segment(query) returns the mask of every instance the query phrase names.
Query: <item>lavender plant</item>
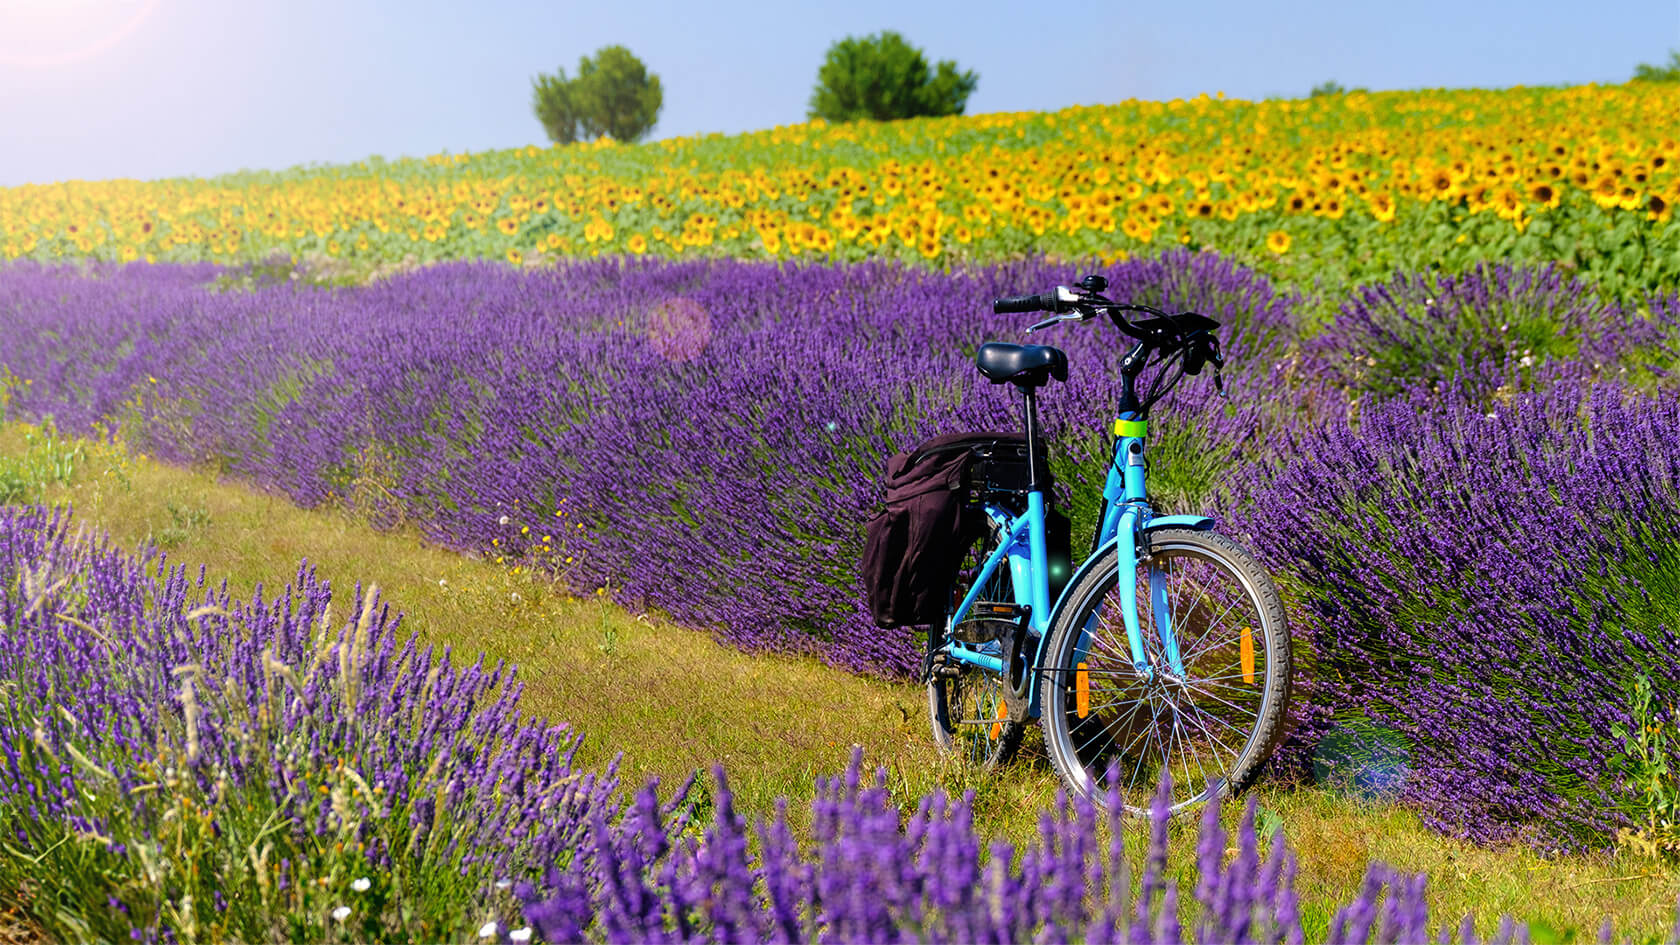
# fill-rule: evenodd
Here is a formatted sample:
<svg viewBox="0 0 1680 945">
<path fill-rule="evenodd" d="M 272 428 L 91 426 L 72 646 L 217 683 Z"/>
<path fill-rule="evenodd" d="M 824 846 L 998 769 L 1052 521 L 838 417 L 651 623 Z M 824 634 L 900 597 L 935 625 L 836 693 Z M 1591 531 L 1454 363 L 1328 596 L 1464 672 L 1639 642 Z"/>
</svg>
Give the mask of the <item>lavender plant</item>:
<svg viewBox="0 0 1680 945">
<path fill-rule="evenodd" d="M 1528 387 L 1538 366 L 1568 364 L 1592 375 L 1611 373 L 1635 352 L 1659 345 L 1666 336 L 1665 320 L 1642 317 L 1635 309 L 1606 300 L 1553 266 L 1539 269 L 1488 264 L 1463 274 L 1402 273 L 1385 282 L 1361 287 L 1341 307 L 1332 326 L 1305 343 L 1304 352 L 1312 365 L 1354 392 L 1391 396 L 1416 386 L 1452 388 L 1461 394 L 1486 398 L 1500 387 Z"/>
<path fill-rule="evenodd" d="M 911 813 L 890 803 L 884 770 L 869 784 L 856 754 L 843 775 L 819 780 L 808 846 L 793 841 L 785 805 L 752 832 L 734 809 L 725 773 L 718 768 L 711 822 L 695 837 L 692 823 L 661 806 L 650 784 L 617 822 L 598 814 L 571 879 L 553 875 L 546 895 L 527 883 L 517 889 L 535 936 L 551 941 L 666 942 L 958 942 L 1301 943 L 1309 938 L 1296 885 L 1297 863 L 1279 829 L 1263 855 L 1251 800 L 1233 837 L 1224 830 L 1217 801 L 1202 810 L 1193 889 L 1182 890 L 1168 875 L 1170 781 L 1163 783 L 1147 823 L 1128 821 L 1118 790 L 1095 801 L 1061 799 L 1042 816 L 1037 838 L 1018 849 L 1002 841 L 986 846 L 973 827 L 971 797 L 925 796 Z M 1359 888 L 1313 936 L 1334 943 L 1478 942 L 1472 916 L 1431 920 L 1426 877 L 1371 863 Z M 1528 941 L 1528 928 L 1506 916 L 1490 942 Z M 1612 940 L 1608 921 L 1600 938 Z"/>
<path fill-rule="evenodd" d="M 1548 848 L 1603 844 L 1634 812 L 1623 773 L 1603 764 L 1622 747 L 1615 729 L 1632 724 L 1623 681 L 1644 672 L 1660 692 L 1680 686 L 1674 660 L 1680 563 L 1672 551 L 1680 534 L 1680 398 L 1671 392 L 1647 395 L 1567 378 L 1493 408 L 1423 389 L 1363 411 L 1357 425 L 1332 421 L 1298 439 L 1299 455 L 1248 472 L 1242 530 L 1291 581 L 1304 605 L 1297 624 L 1313 656 L 1311 699 L 1304 700 L 1294 757 L 1303 761 L 1337 728 L 1380 738 L 1392 788 L 1437 827 L 1485 842 L 1525 839 Z"/>
<path fill-rule="evenodd" d="M 616 779 L 571 769 L 576 738 L 565 728 L 522 718 L 510 668 L 460 665 L 397 633 L 397 622 L 370 589 L 340 621 L 332 618 L 332 592 L 305 567 L 279 596 L 239 602 L 155 558 L 132 558 L 97 541 L 69 540 L 66 516 L 37 509 L 0 508 L 0 881 L 0 890 L 25 890 L 29 914 L 47 933 L 64 940 L 367 940 L 464 938 L 491 913 L 511 914 L 508 883 L 577 846 L 591 809 L 606 803 Z"/>
</svg>

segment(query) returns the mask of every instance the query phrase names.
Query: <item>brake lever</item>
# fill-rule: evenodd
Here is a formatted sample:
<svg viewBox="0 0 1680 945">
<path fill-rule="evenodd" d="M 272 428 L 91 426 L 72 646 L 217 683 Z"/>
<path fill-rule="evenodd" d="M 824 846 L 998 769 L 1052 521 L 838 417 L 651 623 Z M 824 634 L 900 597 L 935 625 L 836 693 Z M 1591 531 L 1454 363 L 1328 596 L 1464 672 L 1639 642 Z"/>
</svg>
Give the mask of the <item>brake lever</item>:
<svg viewBox="0 0 1680 945">
<path fill-rule="evenodd" d="M 1076 311 L 1066 314 L 1056 315 L 1041 321 L 1026 329 L 1024 333 L 1029 334 L 1068 321 L 1086 321 L 1094 314 L 1083 311 Z"/>
</svg>

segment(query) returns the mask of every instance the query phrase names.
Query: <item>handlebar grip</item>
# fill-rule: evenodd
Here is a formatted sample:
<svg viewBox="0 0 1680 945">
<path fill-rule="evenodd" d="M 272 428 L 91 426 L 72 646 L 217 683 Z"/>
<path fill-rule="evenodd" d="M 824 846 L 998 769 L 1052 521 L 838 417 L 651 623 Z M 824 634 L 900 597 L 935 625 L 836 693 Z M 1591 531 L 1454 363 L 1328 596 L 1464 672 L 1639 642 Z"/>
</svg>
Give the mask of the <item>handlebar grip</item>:
<svg viewBox="0 0 1680 945">
<path fill-rule="evenodd" d="M 1044 311 L 1055 311 L 1055 298 L 1053 294 L 998 298 L 993 301 L 993 310 L 995 314 L 1029 313 Z"/>
</svg>

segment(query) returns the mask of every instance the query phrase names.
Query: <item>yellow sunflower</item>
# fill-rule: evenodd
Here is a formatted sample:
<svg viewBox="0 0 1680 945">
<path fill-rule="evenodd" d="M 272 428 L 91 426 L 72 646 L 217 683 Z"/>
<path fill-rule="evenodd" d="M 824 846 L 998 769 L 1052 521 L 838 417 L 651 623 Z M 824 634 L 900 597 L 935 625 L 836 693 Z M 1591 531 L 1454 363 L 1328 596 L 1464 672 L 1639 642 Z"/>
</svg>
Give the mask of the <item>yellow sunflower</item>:
<svg viewBox="0 0 1680 945">
<path fill-rule="evenodd" d="M 1282 255 L 1288 251 L 1292 242 L 1292 237 L 1286 232 L 1279 229 L 1270 233 L 1266 239 L 1266 247 L 1275 254 Z"/>
<path fill-rule="evenodd" d="M 1561 199 L 1561 194 L 1556 186 L 1548 181 L 1542 180 L 1531 185 L 1528 191 L 1528 197 L 1535 202 L 1550 208 L 1557 208 Z"/>
</svg>

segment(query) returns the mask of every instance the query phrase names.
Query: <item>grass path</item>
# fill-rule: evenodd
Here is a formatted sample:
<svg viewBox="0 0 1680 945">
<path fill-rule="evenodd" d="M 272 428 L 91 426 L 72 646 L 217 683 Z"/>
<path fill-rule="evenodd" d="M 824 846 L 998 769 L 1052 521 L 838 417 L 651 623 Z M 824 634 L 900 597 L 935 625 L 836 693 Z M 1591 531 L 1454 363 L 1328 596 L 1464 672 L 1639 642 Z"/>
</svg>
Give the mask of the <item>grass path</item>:
<svg viewBox="0 0 1680 945">
<path fill-rule="evenodd" d="M 79 522 L 130 548 L 154 541 L 177 562 L 207 565 L 213 580 L 227 579 L 238 596 L 286 582 L 305 558 L 343 594 L 359 581 L 378 583 L 411 630 L 467 659 L 480 652 L 519 665 L 528 710 L 575 725 L 586 737 L 579 762 L 598 767 L 622 751 L 622 779 L 632 785 L 653 774 L 670 781 L 721 761 L 747 817 L 767 813 L 780 795 L 797 811 L 810 799 L 812 777 L 841 770 L 854 743 L 863 747 L 867 764 L 888 766 L 893 788 L 908 803 L 928 789 L 974 790 L 978 821 L 999 836 L 1019 842 L 1031 835 L 1039 811 L 1054 801 L 1057 781 L 1030 731 L 1022 763 L 985 778 L 942 762 L 931 747 L 921 689 L 849 675 L 808 659 L 743 654 L 653 615 L 636 615 L 599 598 L 577 599 L 532 576 L 423 543 L 413 532 L 374 530 L 339 509 L 302 510 L 282 497 L 131 455 L 118 447 L 73 441 L 47 446 L 38 430 L 14 423 L 0 427 L 0 460 L 56 452 L 66 473 L 31 490 L 32 501 L 72 504 Z M 1544 858 L 1527 849 L 1487 850 L 1437 836 L 1408 811 L 1318 788 L 1261 785 L 1262 819 L 1280 822 L 1298 855 L 1304 911 L 1322 939 L 1331 918 L 1326 902 L 1350 899 L 1371 857 L 1428 874 L 1436 922 L 1474 912 L 1485 937 L 1500 913 L 1592 938 L 1603 915 L 1612 915 L 1620 934 L 1662 941 L 1673 927 L 1680 870 L 1627 855 Z M 1186 870 L 1193 860 L 1194 824 L 1175 829 L 1174 867 Z"/>
</svg>

